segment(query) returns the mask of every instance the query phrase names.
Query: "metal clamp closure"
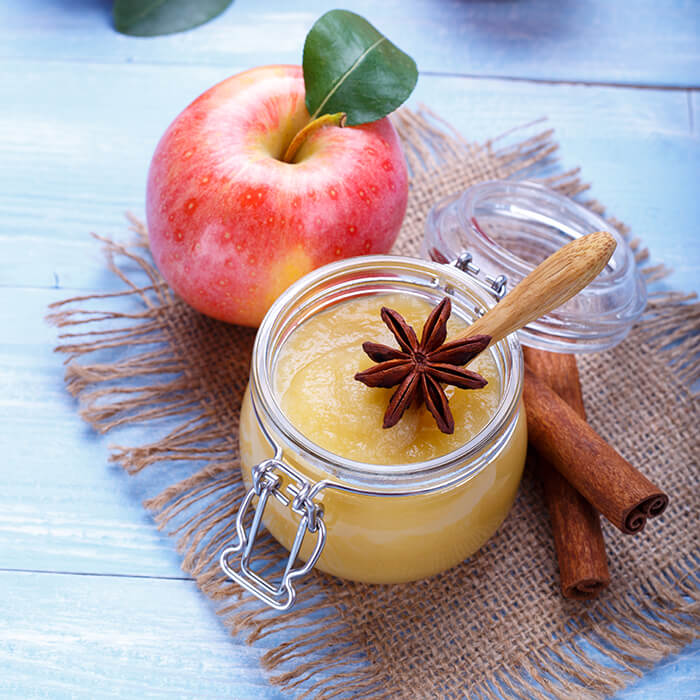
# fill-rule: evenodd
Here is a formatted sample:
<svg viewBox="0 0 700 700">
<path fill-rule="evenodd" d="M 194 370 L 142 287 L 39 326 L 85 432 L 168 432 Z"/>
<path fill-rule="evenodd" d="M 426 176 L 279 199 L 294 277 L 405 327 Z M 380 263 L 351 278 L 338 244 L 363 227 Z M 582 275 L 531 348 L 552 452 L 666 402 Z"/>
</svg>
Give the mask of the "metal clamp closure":
<svg viewBox="0 0 700 700">
<path fill-rule="evenodd" d="M 480 267 L 473 263 L 473 257 L 470 252 L 465 251 L 457 258 L 449 263 L 451 265 L 475 278 L 477 282 L 487 289 L 498 301 L 506 295 L 507 278 L 504 274 L 499 275 L 494 278 L 488 275 L 484 275 L 483 281 L 480 276 Z"/>
<path fill-rule="evenodd" d="M 322 507 L 313 500 L 319 489 L 312 490 L 313 484 L 301 474 L 281 461 L 270 459 L 255 466 L 252 471 L 253 485 L 246 495 L 239 509 L 236 520 L 237 543 L 223 550 L 220 557 L 220 565 L 226 575 L 264 602 L 280 611 L 288 610 L 295 602 L 296 592 L 293 586 L 293 581 L 309 572 L 322 552 L 327 537 Z M 278 585 L 268 582 L 251 569 L 251 559 L 267 502 L 271 495 L 301 517 L 284 571 Z M 316 544 L 308 560 L 301 566 L 293 568 L 307 532 L 316 534 Z M 251 509 L 254 496 L 258 497 L 249 531 L 246 532 L 244 523 L 247 513 Z M 229 556 L 242 552 L 237 571 L 229 564 Z M 281 473 L 290 479 L 286 486 L 287 495 L 281 491 Z"/>
</svg>

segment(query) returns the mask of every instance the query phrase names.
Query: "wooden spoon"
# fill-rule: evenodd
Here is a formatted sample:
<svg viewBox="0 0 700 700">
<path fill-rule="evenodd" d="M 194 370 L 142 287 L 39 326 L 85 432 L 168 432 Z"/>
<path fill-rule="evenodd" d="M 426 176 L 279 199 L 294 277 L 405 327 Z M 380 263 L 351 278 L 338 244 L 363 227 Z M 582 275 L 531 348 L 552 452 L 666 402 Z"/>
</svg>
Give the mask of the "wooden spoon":
<svg viewBox="0 0 700 700">
<path fill-rule="evenodd" d="M 492 344 L 563 304 L 589 284 L 606 266 L 616 246 L 613 236 L 606 232 L 598 231 L 573 240 L 548 257 L 492 308 L 455 339 L 462 339 L 479 334 L 490 335 Z"/>
</svg>

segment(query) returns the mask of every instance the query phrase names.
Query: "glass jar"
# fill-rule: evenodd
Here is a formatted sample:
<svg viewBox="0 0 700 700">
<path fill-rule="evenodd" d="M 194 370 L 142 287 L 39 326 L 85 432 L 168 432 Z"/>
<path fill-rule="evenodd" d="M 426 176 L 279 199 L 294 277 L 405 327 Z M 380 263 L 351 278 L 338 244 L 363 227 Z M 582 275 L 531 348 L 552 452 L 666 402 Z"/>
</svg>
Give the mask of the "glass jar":
<svg viewBox="0 0 700 700">
<path fill-rule="evenodd" d="M 359 296 L 393 293 L 416 295 L 434 306 L 446 295 L 451 298 L 453 313 L 470 322 L 496 302 L 482 284 L 454 267 L 416 259 L 388 256 L 368 256 L 341 261 L 314 271 L 288 289 L 271 308 L 261 325 L 254 345 L 250 377 L 241 412 L 240 443 L 242 474 L 249 492 L 239 512 L 237 524 L 238 543 L 224 551 L 221 560 L 226 573 L 274 607 L 286 610 L 294 601 L 293 580 L 314 566 L 338 577 L 373 583 L 397 583 L 423 578 L 452 567 L 479 549 L 499 527 L 514 501 L 524 465 L 527 442 L 525 418 L 521 400 L 523 365 L 521 347 L 512 335 L 489 348 L 499 374 L 500 394 L 497 408 L 483 429 L 460 448 L 430 461 L 408 464 L 378 465 L 351 461 L 321 448 L 292 425 L 282 411 L 274 389 L 275 364 L 285 340 L 308 318 L 332 306 Z M 279 584 L 272 584 L 253 570 L 254 543 L 261 522 L 291 554 Z M 233 554 L 242 554 L 237 570 L 232 564 Z M 295 568 L 297 557 L 307 563 Z"/>
<path fill-rule="evenodd" d="M 295 600 L 294 581 L 314 567 L 344 578 L 374 583 L 402 582 L 426 577 L 455 565 L 480 548 L 498 528 L 511 507 L 521 477 L 527 444 L 524 410 L 521 399 L 523 364 L 520 342 L 545 350 L 561 352 L 592 352 L 610 348 L 624 339 L 646 306 L 646 288 L 625 239 L 603 219 L 564 196 L 532 182 L 500 181 L 482 183 L 437 203 L 427 215 L 423 253 L 429 260 L 383 256 L 348 259 L 316 270 L 294 284 L 273 305 L 261 325 L 254 346 L 250 379 L 241 411 L 240 438 L 242 474 L 249 491 L 237 515 L 235 544 L 223 551 L 220 562 L 227 575 L 276 609 L 288 609 Z M 397 292 L 419 296 L 434 305 L 446 294 L 451 298 L 454 312 L 468 322 L 484 312 L 548 256 L 571 239 L 599 230 L 610 231 L 618 245 L 606 269 L 585 289 L 566 304 L 489 348 L 500 377 L 500 399 L 497 409 L 483 429 L 461 447 L 435 460 L 412 464 L 376 465 L 350 461 L 321 448 L 290 424 L 276 399 L 273 380 L 276 362 L 285 340 L 307 319 L 333 305 L 359 296 Z M 262 524 L 290 551 L 289 560 L 274 584 L 253 569 L 256 538 Z"/>
</svg>

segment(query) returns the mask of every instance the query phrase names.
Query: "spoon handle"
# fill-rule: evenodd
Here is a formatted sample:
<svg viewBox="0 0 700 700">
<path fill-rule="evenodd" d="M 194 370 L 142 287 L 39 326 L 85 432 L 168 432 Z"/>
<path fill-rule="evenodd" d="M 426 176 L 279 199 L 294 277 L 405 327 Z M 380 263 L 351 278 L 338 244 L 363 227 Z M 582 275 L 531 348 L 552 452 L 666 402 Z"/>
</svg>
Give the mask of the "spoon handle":
<svg viewBox="0 0 700 700">
<path fill-rule="evenodd" d="M 609 260 L 616 246 L 614 238 L 608 232 L 598 231 L 573 240 L 548 257 L 526 277 L 497 304 L 458 337 L 463 338 L 479 334 L 492 335 L 492 344 L 563 304 L 589 284 L 603 269 Z"/>
</svg>

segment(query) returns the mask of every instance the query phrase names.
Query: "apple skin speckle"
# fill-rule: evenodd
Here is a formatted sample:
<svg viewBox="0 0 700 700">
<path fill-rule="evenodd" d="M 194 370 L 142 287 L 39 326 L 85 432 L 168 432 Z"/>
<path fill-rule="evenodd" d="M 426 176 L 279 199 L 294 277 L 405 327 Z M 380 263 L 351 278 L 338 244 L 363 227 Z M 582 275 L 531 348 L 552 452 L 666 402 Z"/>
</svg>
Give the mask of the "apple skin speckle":
<svg viewBox="0 0 700 700">
<path fill-rule="evenodd" d="M 232 323 L 257 326 L 274 299 L 300 276 L 339 257 L 389 252 L 395 240 L 405 213 L 408 191 L 407 170 L 398 137 L 388 118 L 357 127 L 326 127 L 313 133 L 300 148 L 292 164 L 282 162 L 281 155 L 292 138 L 310 119 L 304 103 L 303 75 L 299 66 L 264 66 L 233 76 L 205 92 L 179 115 L 163 135 L 154 154 L 148 176 L 146 204 L 150 244 L 154 259 L 165 279 L 184 300 L 203 313 Z"/>
</svg>

